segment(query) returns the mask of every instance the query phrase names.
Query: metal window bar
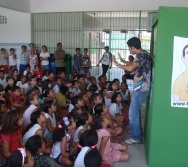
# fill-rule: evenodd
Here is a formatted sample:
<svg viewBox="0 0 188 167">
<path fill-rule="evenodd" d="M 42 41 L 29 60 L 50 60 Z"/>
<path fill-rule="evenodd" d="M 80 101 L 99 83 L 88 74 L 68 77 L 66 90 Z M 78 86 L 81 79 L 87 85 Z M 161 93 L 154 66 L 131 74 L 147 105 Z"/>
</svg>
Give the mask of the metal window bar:
<svg viewBox="0 0 188 167">
<path fill-rule="evenodd" d="M 54 53 L 56 49 L 56 43 L 61 42 L 65 51 L 73 56 L 77 47 L 81 48 L 82 53 L 84 48 L 88 48 L 93 68 L 90 73 L 95 76 L 99 76 L 101 73 L 101 67 L 96 67 L 96 65 L 102 56 L 104 50 L 101 48 L 99 48 L 99 42 L 104 42 L 108 47 L 109 45 L 111 51 L 116 57 L 118 60 L 118 51 L 124 59 L 128 60 L 129 53 L 127 45 L 127 40 L 133 36 L 140 37 L 142 44 L 143 49 L 150 51 L 150 35 L 151 21 L 156 12 L 154 11 L 120 11 L 116 12 L 80 12 L 38 13 L 32 14 L 32 42 L 34 42 L 37 48 L 37 49 L 41 50 L 42 45 L 47 45 L 49 53 Z M 108 79 L 113 80 L 111 79 L 117 78 L 121 79 L 122 74 L 123 76 L 123 71 L 114 66 L 109 72 Z"/>
</svg>

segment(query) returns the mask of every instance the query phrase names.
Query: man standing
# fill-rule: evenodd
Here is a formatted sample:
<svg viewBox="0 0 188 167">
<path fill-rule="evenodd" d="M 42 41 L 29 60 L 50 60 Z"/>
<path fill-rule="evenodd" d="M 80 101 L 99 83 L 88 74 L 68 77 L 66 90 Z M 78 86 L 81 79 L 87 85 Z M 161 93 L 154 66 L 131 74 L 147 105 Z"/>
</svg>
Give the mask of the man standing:
<svg viewBox="0 0 188 167">
<path fill-rule="evenodd" d="M 66 51 L 62 50 L 62 44 L 60 43 L 57 44 L 57 49 L 54 54 L 55 60 L 56 73 L 57 75 L 59 71 L 63 71 L 64 73 L 65 69 L 65 61 L 64 63 L 65 56 L 65 52 Z"/>
<path fill-rule="evenodd" d="M 127 41 L 128 46 L 131 54 L 136 54 L 136 57 L 133 63 L 125 65 L 119 65 L 116 61 L 114 55 L 112 58 L 115 64 L 115 65 L 124 70 L 130 71 L 134 71 L 135 69 L 134 80 L 134 84 L 130 107 L 129 110 L 129 120 L 131 132 L 131 138 L 124 141 L 128 144 L 142 143 L 142 137 L 141 122 L 140 109 L 147 96 L 150 89 L 151 66 L 151 59 L 150 54 L 146 51 L 142 50 L 141 46 L 141 42 L 139 38 L 133 37 Z"/>
</svg>

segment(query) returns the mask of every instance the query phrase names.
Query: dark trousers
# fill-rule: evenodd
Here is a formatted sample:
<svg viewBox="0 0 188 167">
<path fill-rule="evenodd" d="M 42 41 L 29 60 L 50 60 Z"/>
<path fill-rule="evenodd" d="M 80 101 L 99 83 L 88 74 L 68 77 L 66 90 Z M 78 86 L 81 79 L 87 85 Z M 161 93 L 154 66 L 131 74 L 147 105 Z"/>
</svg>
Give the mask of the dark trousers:
<svg viewBox="0 0 188 167">
<path fill-rule="evenodd" d="M 65 72 L 65 67 L 56 67 L 56 75 L 58 75 L 58 72 Z"/>
<path fill-rule="evenodd" d="M 109 65 L 106 65 L 102 64 L 102 75 L 106 75 L 107 71 L 108 71 Z"/>
</svg>

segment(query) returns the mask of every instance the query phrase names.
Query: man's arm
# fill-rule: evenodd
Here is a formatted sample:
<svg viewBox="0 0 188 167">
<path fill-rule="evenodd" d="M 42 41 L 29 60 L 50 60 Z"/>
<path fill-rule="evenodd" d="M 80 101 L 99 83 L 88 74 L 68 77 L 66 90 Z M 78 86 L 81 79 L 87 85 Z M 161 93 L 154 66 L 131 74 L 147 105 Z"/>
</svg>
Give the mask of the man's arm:
<svg viewBox="0 0 188 167">
<path fill-rule="evenodd" d="M 116 66 L 124 70 L 129 71 L 133 71 L 139 66 L 134 62 L 133 62 L 129 64 L 125 65 L 121 65 L 117 63 L 114 55 L 112 56 L 112 60 Z"/>
<path fill-rule="evenodd" d="M 104 53 L 103 55 L 99 62 L 96 66 L 100 66 L 99 65 L 102 61 L 104 57 Z"/>
</svg>

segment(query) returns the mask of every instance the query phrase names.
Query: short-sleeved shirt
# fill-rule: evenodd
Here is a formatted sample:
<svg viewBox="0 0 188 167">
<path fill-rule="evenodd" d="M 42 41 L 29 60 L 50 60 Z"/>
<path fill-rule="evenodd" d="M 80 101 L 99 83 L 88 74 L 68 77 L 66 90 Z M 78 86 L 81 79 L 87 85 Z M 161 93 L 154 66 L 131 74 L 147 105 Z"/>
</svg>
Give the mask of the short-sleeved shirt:
<svg viewBox="0 0 188 167">
<path fill-rule="evenodd" d="M 20 55 L 20 64 L 22 65 L 26 65 L 27 63 L 27 52 L 21 52 Z"/>
<path fill-rule="evenodd" d="M 3 55 L 0 53 L 0 65 L 7 65 L 8 63 L 8 55 L 7 54 Z"/>
<path fill-rule="evenodd" d="M 103 55 L 103 57 L 102 64 L 106 65 L 110 65 L 111 60 L 112 56 L 111 52 L 107 51 L 109 52 L 105 52 Z"/>
<path fill-rule="evenodd" d="M 55 59 L 55 66 L 58 67 L 65 67 L 64 59 Z M 56 50 L 54 54 L 54 57 L 59 56 L 61 56 L 65 55 L 65 51 L 63 50 Z"/>
<path fill-rule="evenodd" d="M 134 85 L 133 90 L 138 91 L 138 90 L 143 91 L 148 91 L 150 90 L 150 86 L 151 70 L 151 58 L 149 52 L 142 50 L 141 52 L 137 54 L 135 59 L 134 61 L 138 66 L 135 71 L 134 78 Z"/>
<path fill-rule="evenodd" d="M 82 67 L 89 67 L 90 65 L 90 57 L 89 56 L 85 57 L 83 55 L 82 60 Z"/>
<path fill-rule="evenodd" d="M 19 81 L 16 83 L 16 86 L 18 86 L 23 89 L 25 90 L 25 93 L 27 91 L 28 87 L 29 86 L 27 82 L 23 84 L 21 83 L 23 82 Z"/>
<path fill-rule="evenodd" d="M 188 85 L 187 87 L 188 83 L 188 71 L 186 71 L 180 75 L 176 80 L 174 84 L 173 90 L 173 94 L 176 95 L 180 96 L 179 97 L 179 100 L 182 101 L 187 101 L 188 99 L 188 87 L 187 89 Z"/>
<path fill-rule="evenodd" d="M 18 132 L 12 133 L 4 134 L 3 133 L 1 137 L 2 141 L 6 141 L 9 142 L 9 146 L 10 146 L 9 150 L 11 153 L 21 147 L 20 139 L 22 134 L 22 128 L 20 128 L 16 131 Z"/>
<path fill-rule="evenodd" d="M 65 97 L 62 93 L 58 92 L 60 93 L 56 93 L 55 98 L 56 96 L 57 103 L 59 108 L 67 106 L 66 105 L 66 95 Z"/>
<path fill-rule="evenodd" d="M 82 54 L 78 55 L 75 54 L 74 57 L 74 66 L 76 67 L 80 67 L 81 62 L 82 58 Z"/>
<path fill-rule="evenodd" d="M 109 111 L 110 115 L 114 116 L 115 118 L 116 114 L 122 114 L 122 111 L 121 111 L 123 108 L 121 104 L 118 105 L 117 103 L 112 103 L 109 108 Z"/>
<path fill-rule="evenodd" d="M 50 56 L 51 55 L 47 52 L 41 52 L 40 55 L 40 57 L 45 58 L 49 58 Z M 49 60 L 42 60 L 41 63 L 41 65 L 49 65 Z"/>
</svg>

